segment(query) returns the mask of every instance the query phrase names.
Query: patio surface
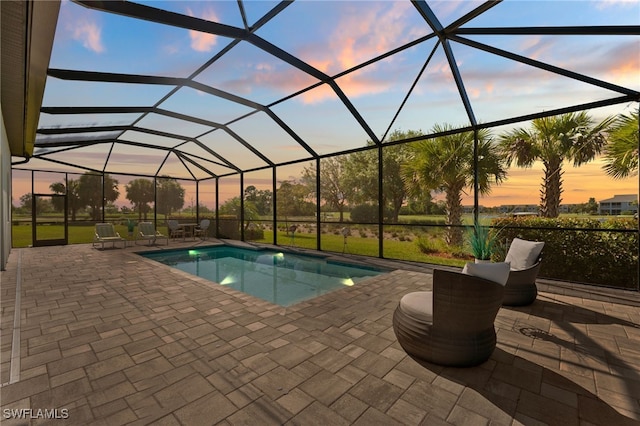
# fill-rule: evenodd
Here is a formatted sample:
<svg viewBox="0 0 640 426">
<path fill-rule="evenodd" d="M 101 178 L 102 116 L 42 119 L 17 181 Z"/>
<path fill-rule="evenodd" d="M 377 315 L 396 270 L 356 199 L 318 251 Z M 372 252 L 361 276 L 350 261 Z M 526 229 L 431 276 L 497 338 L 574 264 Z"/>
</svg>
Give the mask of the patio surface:
<svg viewBox="0 0 640 426">
<path fill-rule="evenodd" d="M 44 424 L 46 419 L 15 419 L 18 414 L 35 417 L 46 411 L 65 418 L 52 424 L 273 425 L 419 425 L 459 424 L 464 425 L 640 425 L 640 297 L 638 293 L 542 281 L 537 302 L 524 308 L 501 308 L 496 321 L 498 345 L 490 360 L 478 367 L 459 369 L 418 363 L 401 351 L 392 329 L 392 313 L 403 293 L 431 287 L 430 267 L 375 260 L 403 268 L 286 309 L 156 263 L 134 254 L 147 246 L 100 250 L 84 245 L 13 249 L 6 270 L 1 273 L 1 420 L 2 425 Z M 212 244 L 215 240 L 171 243 L 169 247 Z"/>
</svg>

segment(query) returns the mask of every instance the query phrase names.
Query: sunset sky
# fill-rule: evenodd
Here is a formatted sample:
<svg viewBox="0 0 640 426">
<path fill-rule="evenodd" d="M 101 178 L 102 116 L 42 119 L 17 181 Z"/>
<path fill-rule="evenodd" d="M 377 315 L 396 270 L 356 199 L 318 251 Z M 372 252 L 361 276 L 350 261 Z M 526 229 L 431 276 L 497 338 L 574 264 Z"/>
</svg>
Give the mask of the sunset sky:
<svg viewBox="0 0 640 426">
<path fill-rule="evenodd" d="M 185 78 L 196 74 L 195 81 L 262 105 L 267 105 L 319 155 L 365 146 L 370 137 L 326 83 L 282 102 L 278 101 L 319 81 L 315 78 L 243 40 L 217 61 L 196 73 L 200 66 L 227 47 L 231 39 L 96 11 L 62 0 L 50 68 L 178 77 Z M 296 1 L 255 33 L 259 36 L 331 77 L 432 32 L 409 1 Z M 336 83 L 379 139 L 390 129 L 429 131 L 437 122 L 466 127 L 469 123 L 444 52 L 435 37 L 336 79 Z M 184 86 L 167 98 L 174 86 L 66 81 L 49 76 L 42 106 L 154 106 L 226 125 L 275 164 L 309 157 L 308 152 L 261 111 L 233 123 L 232 119 L 254 111 L 250 107 Z M 618 97 L 618 93 L 481 51 L 462 43 L 450 42 L 478 123 L 486 122 L 593 101 Z M 640 90 L 640 36 L 490 36 L 470 35 L 466 38 L 623 87 Z M 468 23 L 468 27 L 533 26 L 640 25 L 640 0 L 562 1 L 528 1 L 506 0 Z M 132 172 L 152 175 L 158 173 L 189 179 L 191 174 L 176 155 L 117 143 L 92 145 L 73 151 L 49 152 L 50 159 L 102 170 L 109 155 L 106 171 L 114 175 Z M 208 132 L 208 127 L 152 113 L 139 120 L 137 126 L 194 137 L 242 170 L 264 167 L 266 163 L 223 131 Z M 616 194 L 638 194 L 638 178 L 616 181 L 603 175 L 600 160 L 579 168 L 566 165 L 564 203 L 578 203 L 609 198 Z M 244 24 L 236 1 L 140 1 L 145 5 L 244 29 Z M 542 174 L 538 164 L 531 169 L 510 169 L 508 180 L 480 203 L 486 205 L 537 203 Z M 132 124 L 140 114 L 41 115 L 39 128 L 74 126 Z M 445 27 L 484 2 L 476 1 L 429 1 L 429 5 Z M 100 135 L 141 143 L 152 143 L 166 148 L 178 146 L 185 141 L 133 131 Z M 207 158 L 206 167 L 220 175 L 233 170 L 193 143 L 180 147 L 195 158 Z M 273 1 L 243 2 L 249 27 L 278 3 Z M 597 120 L 618 113 L 630 114 L 638 104 L 623 104 L 589 112 Z M 81 169 L 35 159 L 22 167 L 83 173 Z M 31 188 L 24 182 L 23 173 L 16 173 L 13 185 L 13 204 Z M 399 113 L 410 87 L 432 52 L 433 57 Z M 282 170 L 278 180 L 297 175 L 306 162 Z M 240 192 L 225 184 L 221 186 L 221 201 Z M 190 171 L 200 180 L 208 175 L 195 167 Z M 36 148 L 36 154 L 47 153 L 47 148 Z M 122 187 L 120 204 L 126 204 Z M 196 197 L 190 192 L 185 204 Z M 256 182 L 265 181 L 262 172 Z"/>
</svg>

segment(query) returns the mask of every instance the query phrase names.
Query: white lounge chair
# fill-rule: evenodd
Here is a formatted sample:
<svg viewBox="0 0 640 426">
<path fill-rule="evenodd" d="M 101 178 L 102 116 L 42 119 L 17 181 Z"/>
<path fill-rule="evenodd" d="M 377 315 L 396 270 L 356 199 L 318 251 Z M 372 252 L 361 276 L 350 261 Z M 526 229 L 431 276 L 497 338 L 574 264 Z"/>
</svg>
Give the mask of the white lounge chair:
<svg viewBox="0 0 640 426">
<path fill-rule="evenodd" d="M 167 224 L 169 231 L 169 238 L 176 238 L 181 236 L 184 241 L 185 237 L 185 232 L 184 228 L 182 228 L 177 220 L 167 220 Z"/>
<path fill-rule="evenodd" d="M 198 226 L 194 228 L 194 237 L 199 236 L 203 239 L 206 239 L 207 235 L 207 232 L 210 225 L 210 220 L 208 219 L 203 219 Z"/>
<path fill-rule="evenodd" d="M 158 239 L 165 239 L 167 246 L 169 242 L 169 238 L 165 235 L 156 230 L 152 222 L 140 222 L 138 225 L 138 233 L 136 237 L 136 244 L 138 244 L 138 241 L 147 240 L 149 245 L 155 244 Z"/>
<path fill-rule="evenodd" d="M 122 238 L 119 233 L 115 231 L 114 225 L 110 223 L 97 223 L 95 226 L 95 230 L 93 242 L 93 247 L 96 247 L 96 244 L 101 244 L 103 250 L 105 243 L 111 242 L 115 248 L 117 242 L 123 242 L 123 248 L 126 247 L 126 239 Z"/>
</svg>

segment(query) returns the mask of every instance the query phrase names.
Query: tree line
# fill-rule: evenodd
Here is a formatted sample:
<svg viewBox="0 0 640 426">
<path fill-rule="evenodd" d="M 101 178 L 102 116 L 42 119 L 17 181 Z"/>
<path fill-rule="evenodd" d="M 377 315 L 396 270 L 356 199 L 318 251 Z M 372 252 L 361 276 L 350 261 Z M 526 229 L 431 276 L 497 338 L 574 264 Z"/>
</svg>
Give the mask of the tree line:
<svg viewBox="0 0 640 426">
<path fill-rule="evenodd" d="M 495 138 L 488 129 L 457 133 L 451 124 L 435 125 L 430 131 L 438 137 L 405 144 L 392 142 L 418 138 L 422 131 L 395 131 L 390 135 L 389 144 L 380 151 L 373 149 L 321 159 L 320 168 L 320 198 L 326 208 L 339 213 L 339 220 L 343 221 L 345 212 L 355 208 L 370 207 L 367 221 L 378 222 L 378 199 L 382 201 L 384 215 L 392 223 L 397 222 L 401 207 L 408 205 L 418 209 L 433 205 L 431 195 L 441 193 L 445 196 L 444 206 L 445 224 L 451 225 L 444 236 L 449 244 L 460 244 L 462 237 L 461 229 L 463 212 L 462 195 L 474 191 L 474 181 L 480 195 L 489 195 L 492 187 L 501 183 L 507 178 L 507 169 L 512 166 L 527 168 L 540 161 L 543 168 L 539 205 L 540 217 L 558 218 L 562 199 L 564 167 L 568 164 L 578 167 L 602 155 L 605 161 L 604 172 L 612 178 L 619 179 L 638 175 L 638 110 L 628 115 L 611 116 L 597 123 L 586 111 L 533 119 L 530 128 L 517 128 L 502 133 Z M 312 164 L 305 167 L 299 180 L 281 182 L 276 194 L 278 215 L 285 217 L 315 213 L 316 181 L 316 166 Z M 270 191 L 259 191 L 249 186 L 245 192 L 245 217 L 250 217 L 254 212 L 267 210 L 272 197 Z M 379 155 L 383 156 L 380 160 L 383 176 L 381 184 L 382 195 L 379 199 Z M 590 199 L 583 211 L 593 211 L 596 200 Z M 239 198 L 229 203 L 239 207 Z M 474 154 L 474 139 L 478 143 Z"/>
<path fill-rule="evenodd" d="M 49 188 L 56 194 L 66 195 L 68 205 L 67 209 L 72 221 L 75 221 L 79 212 L 88 211 L 91 220 L 96 221 L 102 220 L 103 197 L 107 208 L 121 195 L 118 188 L 119 182 L 108 174 L 100 175 L 89 173 L 85 173 L 78 178 L 50 184 Z M 125 185 L 126 197 L 131 203 L 134 211 L 137 211 L 139 220 L 146 220 L 148 215 L 152 210 L 152 203 L 155 203 L 157 213 L 169 216 L 173 212 L 178 211 L 184 207 L 185 190 L 176 179 L 164 176 L 156 179 L 155 189 L 153 179 L 138 178 Z M 51 206 L 40 205 L 35 207 L 40 211 L 51 210 L 57 212 L 64 212 L 64 199 L 54 197 L 51 201 Z M 20 197 L 21 206 L 30 213 L 32 206 L 32 193 L 27 193 Z"/>
<path fill-rule="evenodd" d="M 324 202 L 324 208 L 338 213 L 340 222 L 344 220 L 344 213 L 358 207 L 366 221 L 378 222 L 378 200 L 382 201 L 382 213 L 392 223 L 397 222 L 401 209 L 407 206 L 415 212 L 428 213 L 437 208 L 432 201 L 432 194 L 444 193 L 443 211 L 446 225 L 453 225 L 444 237 L 450 244 L 459 244 L 462 236 L 455 225 L 462 225 L 462 196 L 473 191 L 475 179 L 479 195 L 489 195 L 492 187 L 505 181 L 509 166 L 528 168 L 538 161 L 543 167 L 539 206 L 540 216 L 551 218 L 558 217 L 563 191 L 563 169 L 567 163 L 577 167 L 601 155 L 605 158 L 604 172 L 613 178 L 620 179 L 637 175 L 638 171 L 638 110 L 628 115 L 621 114 L 596 122 L 586 111 L 534 119 L 529 128 L 516 128 L 494 137 L 488 129 L 457 133 L 451 124 L 437 124 L 430 130 L 436 137 L 409 143 L 394 143 L 402 140 L 419 138 L 423 131 L 393 131 L 388 140 L 389 144 L 379 151 L 369 142 L 370 149 L 349 154 L 322 158 L 320 165 L 320 202 Z M 101 175 L 87 173 L 74 180 L 50 184 L 51 191 L 67 195 L 72 221 L 79 210 L 88 209 L 93 220 L 101 220 L 102 194 L 104 187 L 104 202 L 111 203 L 119 197 L 118 181 L 105 173 L 103 184 Z M 155 189 L 151 179 L 135 179 L 125 186 L 126 195 L 141 219 L 146 219 L 154 201 L 157 213 L 168 215 L 183 208 L 185 191 L 177 180 L 164 176 L 156 179 Z M 315 215 L 316 209 L 316 167 L 313 163 L 304 168 L 299 179 L 281 181 L 276 191 L 278 217 Z M 249 221 L 273 213 L 273 192 L 249 186 L 243 191 L 245 219 Z M 240 197 L 234 197 L 220 206 L 220 213 L 240 217 Z M 378 178 L 380 164 L 383 172 L 382 183 Z"/>
</svg>

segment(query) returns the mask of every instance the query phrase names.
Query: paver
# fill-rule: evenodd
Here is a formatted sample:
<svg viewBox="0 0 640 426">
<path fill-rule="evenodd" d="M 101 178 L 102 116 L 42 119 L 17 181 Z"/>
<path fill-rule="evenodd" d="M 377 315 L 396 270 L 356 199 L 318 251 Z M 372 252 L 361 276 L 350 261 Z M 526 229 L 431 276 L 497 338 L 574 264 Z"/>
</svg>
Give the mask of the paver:
<svg viewBox="0 0 640 426">
<path fill-rule="evenodd" d="M 588 288 L 578 285 L 541 283 L 537 302 L 527 307 L 501 309 L 496 320 L 498 344 L 489 361 L 475 368 L 456 369 L 418 362 L 407 356 L 397 342 L 391 326 L 391 315 L 402 294 L 431 286 L 429 268 L 417 266 L 373 278 L 365 285 L 348 287 L 286 309 L 155 264 L 132 253 L 145 247 L 101 251 L 92 249 L 88 244 L 62 247 L 14 250 L 2 279 L 2 387 L 2 408 L 70 408 L 70 418 L 63 424 L 177 424 L 218 423 L 224 426 L 258 421 L 262 424 L 448 424 L 492 422 L 496 424 L 638 424 L 640 418 L 640 297 L 637 293 L 599 290 L 595 301 Z M 22 278 L 21 377 L 17 383 L 8 384 L 10 364 L 4 357 L 11 354 L 16 268 L 15 255 L 22 250 Z M 73 259 L 87 259 L 83 265 Z"/>
</svg>

